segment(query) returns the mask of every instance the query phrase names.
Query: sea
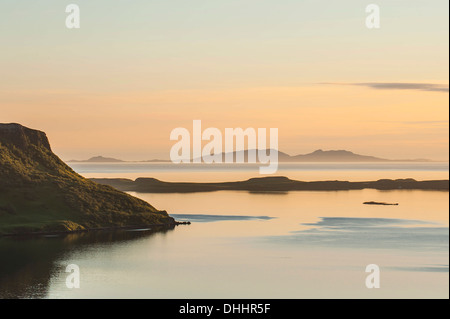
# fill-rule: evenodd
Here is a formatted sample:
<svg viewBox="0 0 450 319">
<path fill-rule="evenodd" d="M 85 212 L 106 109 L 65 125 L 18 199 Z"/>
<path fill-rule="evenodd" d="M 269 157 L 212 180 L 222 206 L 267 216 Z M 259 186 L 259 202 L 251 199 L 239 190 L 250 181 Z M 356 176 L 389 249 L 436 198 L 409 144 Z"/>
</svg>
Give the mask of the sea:
<svg viewBox="0 0 450 319">
<path fill-rule="evenodd" d="M 397 190 L 383 191 L 366 189 L 345 191 L 306 191 L 272 192 L 224 191 L 198 193 L 174 193 L 158 194 L 129 192 L 161 210 L 165 210 L 177 220 L 192 222 L 168 230 L 144 229 L 110 232 L 99 232 L 30 238 L 0 238 L 0 298 L 214 298 L 442 298 L 449 298 L 449 191 Z M 254 164 L 224 164 L 118 163 L 67 163 L 78 173 L 88 178 L 126 178 L 151 177 L 166 181 L 186 182 L 237 181 L 260 176 L 259 166 Z M 408 178 L 423 180 L 449 179 L 449 162 L 393 163 L 280 163 L 276 175 L 304 181 L 333 180 L 362 181 Z M 395 206 L 363 205 L 367 200 L 400 204 Z"/>
</svg>

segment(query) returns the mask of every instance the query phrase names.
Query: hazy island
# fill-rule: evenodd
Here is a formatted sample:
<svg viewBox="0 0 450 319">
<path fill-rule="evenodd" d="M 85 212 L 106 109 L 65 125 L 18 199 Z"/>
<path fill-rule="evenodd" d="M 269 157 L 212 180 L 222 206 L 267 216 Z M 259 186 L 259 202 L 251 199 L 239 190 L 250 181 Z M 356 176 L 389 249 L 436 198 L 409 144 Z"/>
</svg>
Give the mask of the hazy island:
<svg viewBox="0 0 450 319">
<path fill-rule="evenodd" d="M 143 225 L 175 225 L 174 219 L 168 215 L 166 211 L 160 211 L 144 201 L 124 193 L 109 186 L 99 184 L 84 178 L 76 173 L 53 153 L 45 132 L 30 129 L 18 124 L 0 124 L 0 234 L 40 232 L 69 231 L 75 231 L 98 228 L 138 226 Z"/>
<path fill-rule="evenodd" d="M 388 159 L 371 156 L 357 154 L 347 150 L 325 150 L 318 149 L 311 153 L 292 156 L 284 152 L 278 151 L 278 161 L 281 162 L 295 163 L 308 162 L 322 163 L 333 162 L 337 163 L 341 162 L 343 163 L 350 162 L 372 162 L 376 163 L 383 162 L 431 162 L 431 160 L 425 159 Z M 137 161 L 126 161 L 114 158 L 100 156 L 96 156 L 85 160 L 68 160 L 67 163 L 112 163 L 135 162 L 139 162 L 156 163 L 160 162 L 165 163 L 172 162 L 169 160 L 156 159 Z M 248 156 L 249 150 L 239 151 L 232 152 L 233 158 L 237 158 L 237 155 L 242 155 L 244 159 L 244 162 L 248 162 Z M 222 163 L 225 163 L 225 157 L 230 153 L 221 153 Z M 276 151 L 274 150 L 266 150 L 266 154 L 270 151 Z M 209 157 L 205 156 L 204 159 Z"/>
<path fill-rule="evenodd" d="M 96 157 L 92 157 L 86 160 L 70 160 L 66 162 L 81 163 L 121 163 L 125 162 L 125 161 L 113 158 L 106 157 L 100 156 L 94 156 Z"/>
</svg>

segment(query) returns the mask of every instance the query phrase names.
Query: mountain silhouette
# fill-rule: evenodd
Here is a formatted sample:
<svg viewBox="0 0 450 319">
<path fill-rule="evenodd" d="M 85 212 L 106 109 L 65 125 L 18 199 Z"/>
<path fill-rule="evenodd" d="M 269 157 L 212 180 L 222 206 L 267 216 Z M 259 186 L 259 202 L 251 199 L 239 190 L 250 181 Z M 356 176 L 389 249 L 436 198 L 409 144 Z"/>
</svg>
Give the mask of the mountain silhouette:
<svg viewBox="0 0 450 319">
<path fill-rule="evenodd" d="M 100 156 L 95 156 L 97 157 L 92 157 L 86 160 L 70 160 L 66 162 L 72 162 L 93 163 L 112 163 L 125 162 L 125 161 L 118 159 Z"/>
<path fill-rule="evenodd" d="M 345 150 L 328 150 L 326 151 L 319 149 L 311 153 L 292 156 L 284 152 L 278 151 L 278 161 L 281 162 L 405 162 L 403 161 L 410 162 L 412 161 L 417 162 L 430 161 L 425 159 L 412 159 L 394 160 L 365 155 L 361 155 Z M 244 156 L 244 162 L 248 162 L 248 156 L 249 150 L 239 151 L 232 152 L 234 160 L 238 154 Z M 231 157 L 231 153 L 222 153 L 217 157 L 221 156 L 223 162 L 224 162 L 227 154 Z M 268 155 L 270 151 L 274 152 L 277 150 L 269 150 L 265 150 Z M 258 154 L 257 149 L 255 154 Z"/>
<path fill-rule="evenodd" d="M 324 151 L 320 149 L 308 154 L 302 155 L 291 156 L 290 161 L 307 162 L 385 162 L 391 160 L 376 157 L 356 154 L 350 151 L 344 150 L 334 150 Z"/>
<path fill-rule="evenodd" d="M 284 152 L 278 151 L 278 161 L 281 162 L 431 162 L 427 159 L 401 159 L 397 160 L 381 158 L 373 156 L 361 155 L 345 150 L 323 150 L 319 149 L 311 153 L 292 156 Z M 169 160 L 156 159 L 139 161 L 126 161 L 114 158 L 110 158 L 101 156 L 97 156 L 86 160 L 69 160 L 68 163 L 110 163 L 133 162 L 145 162 L 149 163 L 156 162 L 172 162 Z M 249 150 L 245 150 L 241 151 L 236 151 L 229 153 L 220 153 L 217 157 L 221 158 L 224 164 L 226 156 L 232 156 L 234 163 L 238 155 L 243 156 L 244 162 L 248 162 L 248 158 Z M 212 154 L 209 156 L 203 156 L 202 160 L 208 159 L 212 159 Z M 268 149 L 264 151 L 269 155 L 269 151 L 275 152 L 277 150 L 270 150 Z M 257 162 L 258 162 L 258 150 L 255 150 Z"/>
</svg>

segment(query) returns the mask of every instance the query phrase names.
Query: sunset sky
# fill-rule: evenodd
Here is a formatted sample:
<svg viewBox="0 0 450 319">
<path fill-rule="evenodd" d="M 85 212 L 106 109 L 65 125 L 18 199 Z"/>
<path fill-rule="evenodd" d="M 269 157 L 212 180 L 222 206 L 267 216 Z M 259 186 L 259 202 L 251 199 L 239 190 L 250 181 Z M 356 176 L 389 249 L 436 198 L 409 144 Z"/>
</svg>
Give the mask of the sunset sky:
<svg viewBox="0 0 450 319">
<path fill-rule="evenodd" d="M 345 149 L 362 154 L 395 159 L 416 158 L 448 160 L 449 104 L 448 85 L 449 69 L 448 0 L 333 1 L 313 0 L 154 0 L 95 0 L 39 0 L 2 0 L 0 4 L 0 123 L 14 122 L 47 132 L 54 151 L 63 159 L 82 159 L 100 155 L 130 160 L 168 158 L 173 141 L 168 138 L 172 129 L 183 126 L 192 131 L 192 120 L 202 119 L 203 128 L 216 127 L 223 131 L 227 127 L 279 128 L 279 149 L 294 156 L 320 149 Z M 381 29 L 367 29 L 365 7 L 372 2 L 381 7 Z M 65 7 L 71 3 L 79 4 L 81 11 L 81 29 L 67 29 Z"/>
</svg>

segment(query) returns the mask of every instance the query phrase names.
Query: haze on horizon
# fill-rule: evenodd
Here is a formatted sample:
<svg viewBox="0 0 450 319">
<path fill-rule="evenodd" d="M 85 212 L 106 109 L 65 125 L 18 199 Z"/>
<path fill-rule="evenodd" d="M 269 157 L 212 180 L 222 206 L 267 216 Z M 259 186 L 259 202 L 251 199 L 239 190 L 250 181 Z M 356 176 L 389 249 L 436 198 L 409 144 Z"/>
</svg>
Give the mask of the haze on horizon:
<svg viewBox="0 0 450 319">
<path fill-rule="evenodd" d="M 421 158 L 448 160 L 449 107 L 448 84 L 449 73 L 448 12 L 449 2 L 444 0 L 376 1 L 381 9 L 381 29 L 371 30 L 364 26 L 366 2 L 355 0 L 334 1 L 252 0 L 208 1 L 200 0 L 143 1 L 75 1 L 81 8 L 81 30 L 65 29 L 65 4 L 55 0 L 25 1 L 5 1 L 1 3 L 0 36 L 3 44 L 0 53 L 0 123 L 14 122 L 47 132 L 54 151 L 63 159 L 84 159 L 99 155 L 127 160 L 166 159 L 174 142 L 168 138 L 172 129 L 182 126 L 192 131 L 192 120 L 201 118 L 203 128 L 216 127 L 222 131 L 228 127 L 279 128 L 279 150 L 292 155 L 309 153 L 317 149 L 331 150 L 344 149 L 355 153 L 391 159 Z"/>
</svg>

